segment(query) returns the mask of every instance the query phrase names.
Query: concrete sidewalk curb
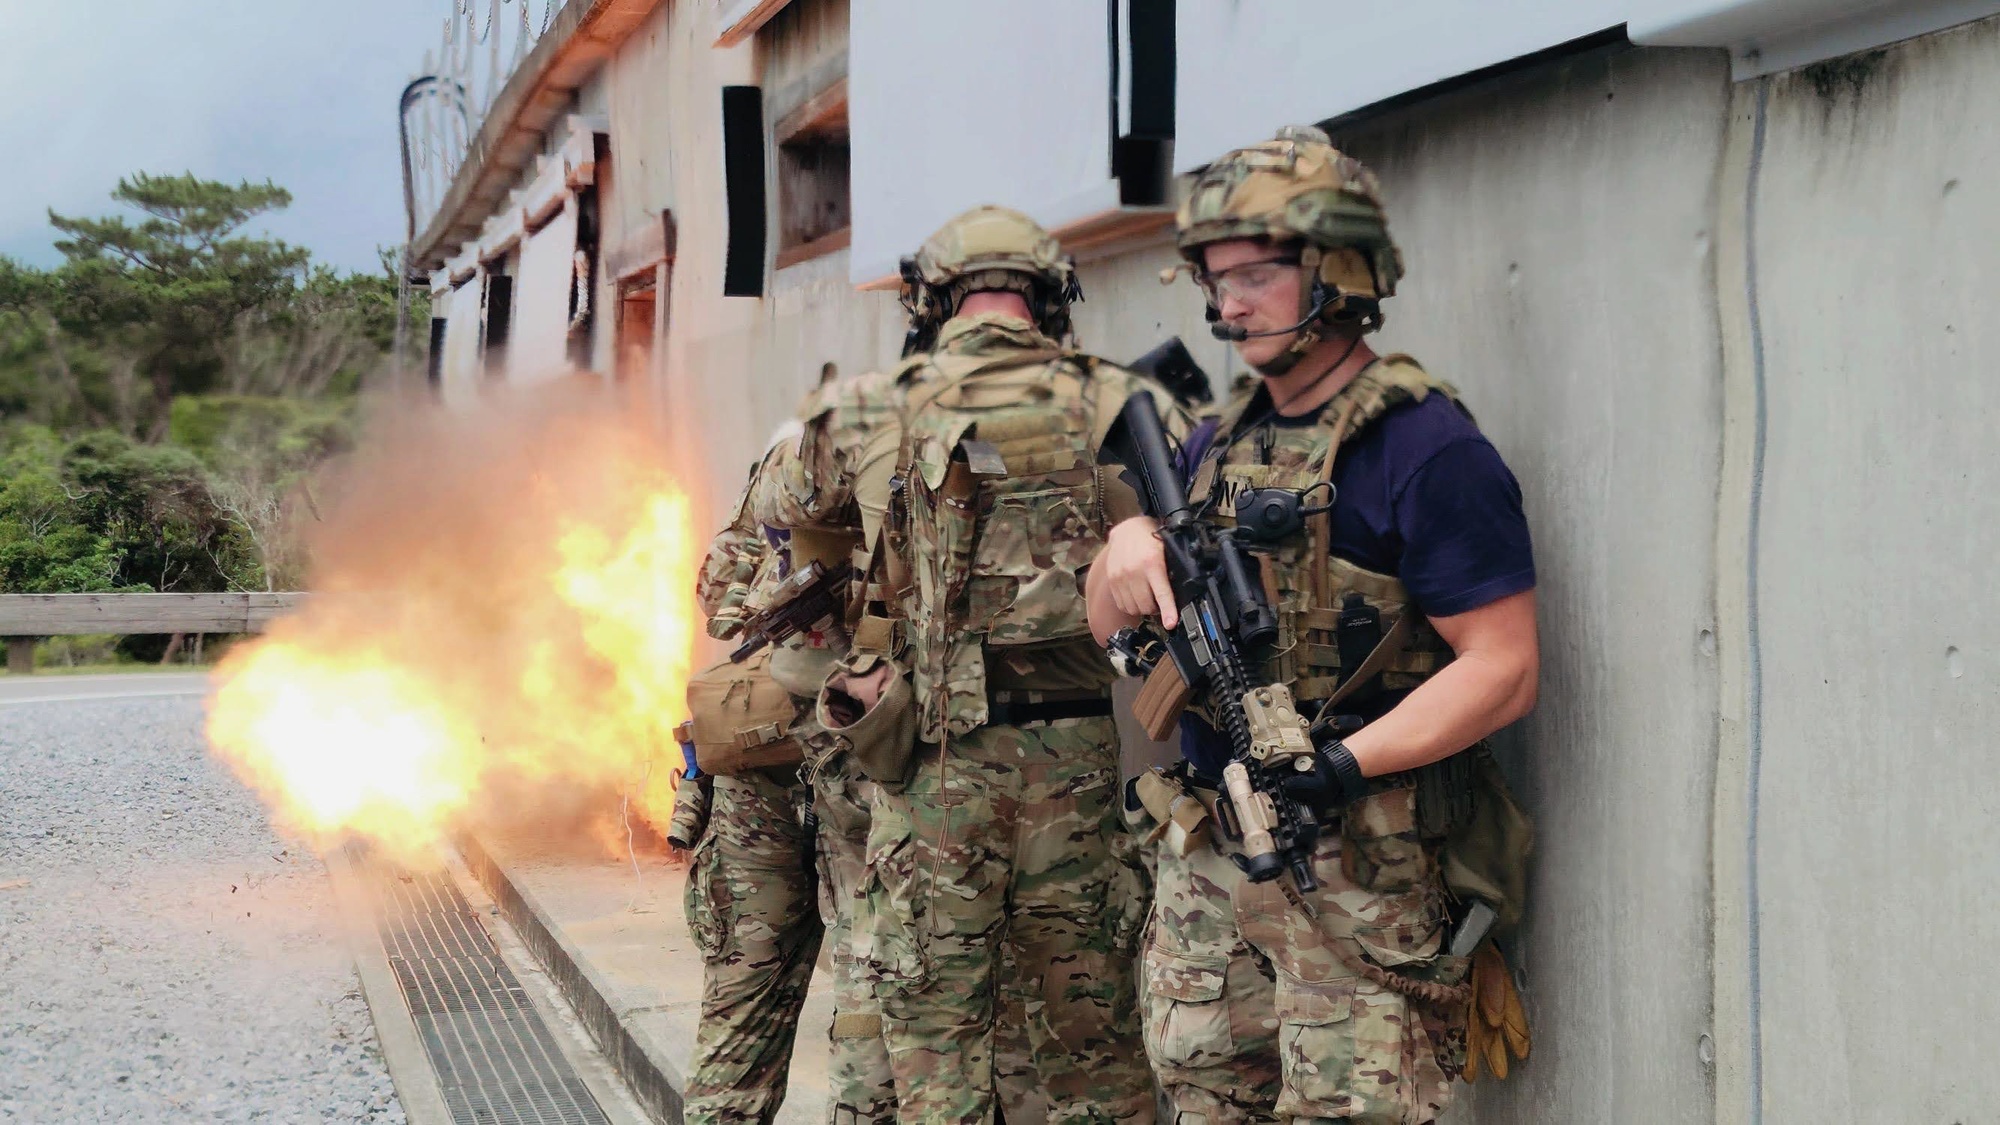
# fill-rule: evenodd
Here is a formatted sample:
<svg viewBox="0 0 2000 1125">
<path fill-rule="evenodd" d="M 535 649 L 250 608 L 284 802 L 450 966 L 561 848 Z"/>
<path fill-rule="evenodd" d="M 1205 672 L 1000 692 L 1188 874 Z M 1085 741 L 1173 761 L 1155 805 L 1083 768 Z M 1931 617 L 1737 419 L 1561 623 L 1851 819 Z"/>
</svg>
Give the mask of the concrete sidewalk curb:
<svg viewBox="0 0 2000 1125">
<path fill-rule="evenodd" d="M 510 878 L 474 834 L 464 833 L 457 842 L 465 863 L 563 993 L 601 1052 L 610 1060 L 638 1102 L 655 1120 L 671 1125 L 682 1125 L 685 1077 L 653 1036 L 630 1025 L 612 998 L 616 994 L 551 922 L 551 915 L 537 901 L 533 893 Z"/>
</svg>

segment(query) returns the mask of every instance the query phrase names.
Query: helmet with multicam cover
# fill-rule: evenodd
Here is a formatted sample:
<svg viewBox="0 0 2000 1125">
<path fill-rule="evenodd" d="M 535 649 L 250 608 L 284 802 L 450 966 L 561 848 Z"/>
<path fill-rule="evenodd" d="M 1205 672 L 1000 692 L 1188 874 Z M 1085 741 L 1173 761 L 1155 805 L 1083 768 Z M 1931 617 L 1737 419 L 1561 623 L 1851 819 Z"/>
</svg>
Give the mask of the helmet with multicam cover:
<svg viewBox="0 0 2000 1125">
<path fill-rule="evenodd" d="M 912 320 L 904 354 L 927 349 L 939 326 L 955 314 L 967 294 L 982 291 L 1012 291 L 1022 294 L 1040 331 L 1060 341 L 1070 335 L 1069 305 L 1083 298 L 1072 261 L 1056 240 L 1027 215 L 1001 206 L 978 206 L 952 219 L 926 240 L 916 255 L 902 259 L 902 301 Z"/>
<path fill-rule="evenodd" d="M 1201 280 L 1206 246 L 1222 241 L 1256 239 L 1300 246 L 1300 264 L 1313 282 L 1301 290 L 1300 338 L 1284 356 L 1284 369 L 1318 342 L 1317 322 L 1373 330 L 1381 325 L 1380 300 L 1392 295 L 1403 272 L 1400 253 L 1389 236 L 1377 178 L 1357 160 L 1335 149 L 1326 133 L 1315 127 L 1294 126 L 1281 129 L 1274 139 L 1234 151 L 1191 173 L 1177 216 L 1177 247 Z M 1217 303 L 1210 294 L 1209 318 L 1219 318 Z"/>
</svg>

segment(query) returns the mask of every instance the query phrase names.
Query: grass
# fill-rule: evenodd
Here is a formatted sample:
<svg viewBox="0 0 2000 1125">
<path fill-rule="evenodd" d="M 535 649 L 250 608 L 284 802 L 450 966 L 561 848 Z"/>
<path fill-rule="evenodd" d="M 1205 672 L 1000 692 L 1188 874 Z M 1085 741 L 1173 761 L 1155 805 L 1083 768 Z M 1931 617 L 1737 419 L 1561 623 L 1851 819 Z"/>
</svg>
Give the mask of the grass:
<svg viewBox="0 0 2000 1125">
<path fill-rule="evenodd" d="M 36 677 L 118 674 L 177 673 L 206 672 L 213 669 L 214 663 L 208 662 L 198 665 L 176 663 L 164 665 L 138 662 L 104 662 L 89 664 L 63 665 L 38 665 L 32 675 Z M 22 678 L 0 670 L 0 678 Z"/>
<path fill-rule="evenodd" d="M 203 660 L 198 664 L 188 662 L 185 649 L 173 663 L 163 665 L 153 661 L 134 660 L 118 650 L 119 636 L 114 634 L 95 634 L 44 638 L 36 644 L 34 675 L 89 675 L 166 672 L 189 672 L 210 670 L 226 653 L 233 639 L 218 636 L 205 638 Z"/>
</svg>

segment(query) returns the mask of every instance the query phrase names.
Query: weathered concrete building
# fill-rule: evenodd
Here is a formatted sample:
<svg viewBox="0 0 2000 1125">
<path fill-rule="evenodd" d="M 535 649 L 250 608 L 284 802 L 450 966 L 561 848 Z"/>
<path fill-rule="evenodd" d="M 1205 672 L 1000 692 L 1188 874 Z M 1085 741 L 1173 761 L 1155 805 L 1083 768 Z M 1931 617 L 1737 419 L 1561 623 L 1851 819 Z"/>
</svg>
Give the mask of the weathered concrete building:
<svg viewBox="0 0 2000 1125">
<path fill-rule="evenodd" d="M 893 360 L 902 339 L 894 263 L 944 217 L 980 201 L 1018 205 L 1059 231 L 1084 263 L 1083 344 L 1118 358 L 1180 333 L 1219 383 L 1235 373 L 1190 287 L 1156 283 L 1169 263 L 1169 176 L 1290 122 L 1320 120 L 1381 173 L 1410 271 L 1383 336 L 1459 385 L 1523 483 L 1539 552 L 1546 669 L 1540 709 L 1507 738 L 1508 763 L 1541 826 L 1533 918 L 1518 942 L 1537 1053 L 1510 1083 L 1477 1089 L 1461 1119 L 1485 1122 L 1976 1122 L 2000 1106 L 2000 1080 L 1980 1063 L 2000 1039 L 2000 992 L 1985 964 L 2000 941 L 2000 773 L 1989 732 L 2000 724 L 2000 605 L 1985 590 L 2000 540 L 2000 462 L 1988 450 L 2000 341 L 1991 295 L 2000 281 L 2000 4 L 1959 0 L 1566 0 L 1533 6 L 1432 1 L 1368 8 L 1306 0 L 1025 0 L 1005 5 L 876 0 L 569 0 L 511 72 L 412 246 L 437 298 L 435 378 L 447 398 L 578 369 L 632 388 L 703 479 L 719 514 L 764 438 L 829 362 L 852 374 Z"/>
</svg>

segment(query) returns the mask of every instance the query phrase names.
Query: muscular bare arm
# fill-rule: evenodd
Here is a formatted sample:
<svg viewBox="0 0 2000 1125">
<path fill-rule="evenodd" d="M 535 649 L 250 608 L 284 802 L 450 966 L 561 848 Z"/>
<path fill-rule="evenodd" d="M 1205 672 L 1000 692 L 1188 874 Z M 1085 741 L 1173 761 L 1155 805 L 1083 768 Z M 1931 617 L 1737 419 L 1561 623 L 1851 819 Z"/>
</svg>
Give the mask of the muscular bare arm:
<svg viewBox="0 0 2000 1125">
<path fill-rule="evenodd" d="M 1395 708 L 1344 741 L 1365 775 L 1372 777 L 1415 768 L 1454 754 L 1526 715 L 1535 705 L 1538 689 L 1539 651 L 1534 590 L 1527 590 L 1457 615 L 1430 618 L 1431 623 L 1456 655 L 1453 661 L 1409 694 Z"/>
<path fill-rule="evenodd" d="M 1344 741 L 1366 776 L 1375 776 L 1411 769 L 1450 756 L 1529 713 L 1538 692 L 1539 649 L 1534 591 L 1527 590 L 1460 614 L 1429 618 L 1456 658 L 1388 713 Z M 1150 521 L 1141 517 L 1118 524 L 1087 577 L 1086 596 L 1090 627 L 1100 644 L 1119 628 L 1137 624 L 1149 615 L 1173 615 L 1163 552 Z"/>
</svg>

